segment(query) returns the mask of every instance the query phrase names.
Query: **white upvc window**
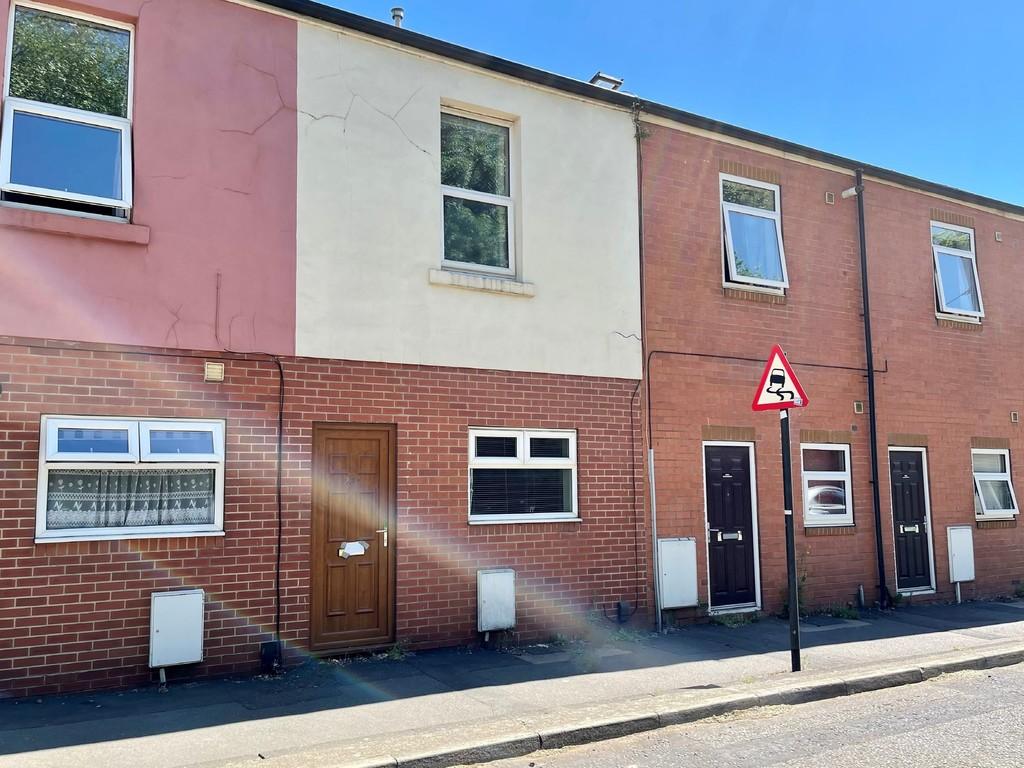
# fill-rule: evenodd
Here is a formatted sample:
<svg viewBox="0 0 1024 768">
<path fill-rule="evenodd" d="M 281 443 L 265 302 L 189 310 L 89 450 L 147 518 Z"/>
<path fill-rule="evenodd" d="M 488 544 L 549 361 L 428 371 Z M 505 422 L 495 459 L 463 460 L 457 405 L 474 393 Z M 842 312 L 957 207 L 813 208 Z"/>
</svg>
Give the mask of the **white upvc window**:
<svg viewBox="0 0 1024 768">
<path fill-rule="evenodd" d="M 442 267 L 511 276 L 516 275 L 515 232 L 515 207 L 512 195 L 511 123 L 493 118 L 446 107 L 441 111 L 441 191 L 443 240 L 442 245 Z"/>
<path fill-rule="evenodd" d="M 804 522 L 806 527 L 840 526 L 853 525 L 853 504 L 850 459 L 850 446 L 845 444 L 821 444 L 801 443 L 802 479 L 804 506 Z"/>
<path fill-rule="evenodd" d="M 782 234 L 780 192 L 778 185 L 720 173 L 720 195 L 724 233 L 726 283 L 737 283 L 782 291 L 789 286 Z"/>
<path fill-rule="evenodd" d="M 131 138 L 133 27 L 122 23 L 31 2 L 17 2 L 11 5 L 6 56 L 4 103 L 0 141 L 0 190 L 8 202 L 125 217 L 132 204 L 132 159 Z"/>
<path fill-rule="evenodd" d="M 977 266 L 975 247 L 975 237 L 973 229 L 932 221 L 930 225 L 938 312 L 946 314 L 958 315 L 979 320 L 984 316 L 984 311 Z"/>
<path fill-rule="evenodd" d="M 1011 518 L 1019 512 L 1011 478 L 1010 455 L 1008 450 L 1000 449 L 972 449 L 972 466 L 974 482 L 975 509 L 977 518 Z"/>
<path fill-rule="evenodd" d="M 77 541 L 205 535 L 220 535 L 223 531 L 224 484 L 224 422 L 187 419 L 149 419 L 102 417 L 70 417 L 45 415 L 41 421 L 37 500 L 36 541 Z"/>
<path fill-rule="evenodd" d="M 577 486 L 576 432 L 572 430 L 521 430 L 472 428 L 469 432 L 469 519 L 471 523 L 498 523 L 578 520 Z"/>
</svg>

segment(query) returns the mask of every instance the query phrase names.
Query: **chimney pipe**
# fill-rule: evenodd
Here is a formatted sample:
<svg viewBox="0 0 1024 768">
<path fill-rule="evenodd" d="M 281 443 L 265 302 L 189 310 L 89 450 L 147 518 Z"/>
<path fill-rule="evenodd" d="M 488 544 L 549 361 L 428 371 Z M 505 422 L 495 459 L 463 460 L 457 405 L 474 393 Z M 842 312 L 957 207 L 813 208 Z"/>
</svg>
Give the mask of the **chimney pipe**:
<svg viewBox="0 0 1024 768">
<path fill-rule="evenodd" d="M 397 27 L 401 28 L 403 23 L 405 13 L 404 8 L 395 6 L 391 9 L 391 13 L 394 25 Z"/>
</svg>

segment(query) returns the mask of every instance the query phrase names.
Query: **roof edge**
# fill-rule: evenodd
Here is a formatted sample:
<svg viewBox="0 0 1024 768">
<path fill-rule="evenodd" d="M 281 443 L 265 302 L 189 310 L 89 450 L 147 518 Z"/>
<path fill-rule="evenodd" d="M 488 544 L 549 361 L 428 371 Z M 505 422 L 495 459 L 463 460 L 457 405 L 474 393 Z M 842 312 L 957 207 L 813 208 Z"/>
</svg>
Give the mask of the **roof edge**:
<svg viewBox="0 0 1024 768">
<path fill-rule="evenodd" d="M 852 171 L 860 168 L 867 176 L 968 203 L 1024 217 L 1024 206 L 989 197 L 839 155 L 720 121 L 619 91 L 613 91 L 579 80 L 501 58 L 383 22 L 309 0 L 257 0 L 263 4 L 298 15 L 307 17 L 535 84 L 548 87 L 590 100 L 626 109 L 637 109 L 648 114 L 732 138 Z"/>
</svg>

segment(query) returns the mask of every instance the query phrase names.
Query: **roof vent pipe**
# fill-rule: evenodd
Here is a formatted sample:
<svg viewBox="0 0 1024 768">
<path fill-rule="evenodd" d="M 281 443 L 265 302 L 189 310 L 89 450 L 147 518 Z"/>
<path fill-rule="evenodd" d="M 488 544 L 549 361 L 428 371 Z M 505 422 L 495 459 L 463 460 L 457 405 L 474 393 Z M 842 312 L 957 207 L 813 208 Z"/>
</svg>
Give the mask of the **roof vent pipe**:
<svg viewBox="0 0 1024 768">
<path fill-rule="evenodd" d="M 391 15 L 393 20 L 394 26 L 401 28 L 402 27 L 405 13 L 404 8 L 398 6 L 391 8 Z"/>
</svg>

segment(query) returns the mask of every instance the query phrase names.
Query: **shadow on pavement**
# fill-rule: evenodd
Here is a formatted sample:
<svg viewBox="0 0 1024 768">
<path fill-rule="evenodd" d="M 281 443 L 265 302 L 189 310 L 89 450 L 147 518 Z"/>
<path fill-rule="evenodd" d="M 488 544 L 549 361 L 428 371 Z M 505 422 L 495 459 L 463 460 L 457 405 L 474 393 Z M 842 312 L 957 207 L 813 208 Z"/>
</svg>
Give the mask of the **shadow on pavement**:
<svg viewBox="0 0 1024 768">
<path fill-rule="evenodd" d="M 733 626 L 695 624 L 663 635 L 608 630 L 598 642 L 563 646 L 535 646 L 510 652 L 475 649 L 447 649 L 414 653 L 403 659 L 372 658 L 309 660 L 277 678 L 254 677 L 171 684 L 166 694 L 152 688 L 0 701 L 0 756 L 187 730 L 445 693 L 543 680 L 572 680 L 580 676 L 673 666 L 674 688 L 717 688 L 707 674 L 687 674 L 688 666 L 716 669 L 714 679 L 735 682 L 752 670 L 759 675 L 782 672 L 778 657 L 767 667 L 759 659 L 773 653 L 788 657 L 787 623 L 770 616 Z M 939 632 L 958 632 L 982 642 L 1024 638 L 1024 630 L 997 632 L 998 625 L 1024 622 L 1024 603 L 979 602 L 966 604 L 902 608 L 892 612 L 865 614 L 858 620 L 811 616 L 803 622 L 803 646 L 809 650 L 895 638 L 911 638 Z M 922 646 L 917 655 L 938 652 Z M 877 661 L 900 659 L 878 655 Z"/>
</svg>

